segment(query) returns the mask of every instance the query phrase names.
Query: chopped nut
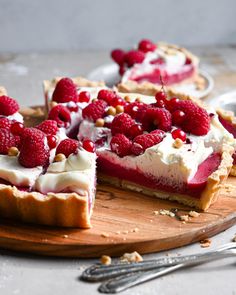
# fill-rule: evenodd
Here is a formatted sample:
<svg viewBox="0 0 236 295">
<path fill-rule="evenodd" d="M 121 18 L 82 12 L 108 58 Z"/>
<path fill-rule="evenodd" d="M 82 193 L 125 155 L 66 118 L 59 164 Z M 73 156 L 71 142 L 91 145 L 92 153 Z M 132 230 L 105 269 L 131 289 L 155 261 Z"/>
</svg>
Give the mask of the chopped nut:
<svg viewBox="0 0 236 295">
<path fill-rule="evenodd" d="M 100 259 L 101 264 L 106 265 L 110 265 L 112 261 L 111 257 L 106 255 L 102 255 L 102 257 Z"/>
<path fill-rule="evenodd" d="M 102 237 L 107 238 L 109 237 L 109 234 L 104 232 L 104 233 L 101 234 Z"/>
<path fill-rule="evenodd" d="M 57 154 L 54 158 L 54 162 L 60 162 L 66 159 L 65 155 L 61 153 Z"/>
<path fill-rule="evenodd" d="M 116 112 L 117 114 L 125 112 L 124 111 L 124 107 L 121 105 L 117 105 L 116 108 Z"/>
<path fill-rule="evenodd" d="M 175 217 L 175 213 L 174 213 L 169 210 L 164 209 L 160 209 L 158 213 L 158 211 L 153 211 L 157 213 L 153 213 L 156 215 L 160 214 L 161 215 L 165 215 L 171 217 Z"/>
<path fill-rule="evenodd" d="M 17 156 L 19 153 L 19 151 L 17 147 L 13 147 L 9 148 L 8 152 L 8 156 Z"/>
<path fill-rule="evenodd" d="M 100 118 L 98 119 L 97 119 L 95 124 L 97 128 L 98 127 L 103 127 L 105 123 L 104 119 Z"/>
<path fill-rule="evenodd" d="M 122 255 L 124 256 L 120 257 L 120 261 L 123 262 L 139 262 L 143 261 L 143 260 L 142 256 L 137 252 L 135 251 L 131 253 L 126 253 Z"/>
<path fill-rule="evenodd" d="M 201 247 L 204 248 L 209 247 L 211 244 L 211 240 L 209 239 L 205 239 L 201 241 L 200 240 Z"/>
<path fill-rule="evenodd" d="M 125 101 L 127 102 L 131 102 L 131 99 L 127 94 L 124 98 Z"/>
<path fill-rule="evenodd" d="M 173 144 L 173 147 L 176 148 L 181 148 L 183 145 L 183 141 L 181 139 L 177 138 L 176 138 Z"/>
<path fill-rule="evenodd" d="M 201 214 L 195 211 L 191 211 L 188 213 L 190 217 L 197 217 Z"/>
<path fill-rule="evenodd" d="M 116 109 L 114 107 L 110 106 L 107 110 L 106 114 L 107 112 L 107 115 L 110 115 L 115 116 L 116 114 Z"/>
<path fill-rule="evenodd" d="M 182 215 L 178 218 L 180 218 L 180 220 L 185 222 L 189 220 L 189 216 L 187 215 Z"/>
</svg>

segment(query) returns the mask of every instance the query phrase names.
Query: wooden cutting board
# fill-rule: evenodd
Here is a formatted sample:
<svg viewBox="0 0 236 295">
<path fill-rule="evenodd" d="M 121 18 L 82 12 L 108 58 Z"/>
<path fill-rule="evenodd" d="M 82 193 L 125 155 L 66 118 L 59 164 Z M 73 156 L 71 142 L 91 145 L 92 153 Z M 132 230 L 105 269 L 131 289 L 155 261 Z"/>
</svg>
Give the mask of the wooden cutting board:
<svg viewBox="0 0 236 295">
<path fill-rule="evenodd" d="M 72 229 L 52 228 L 44 226 L 28 225 L 10 221 L 0 220 L 0 247 L 13 250 L 39 254 L 43 255 L 75 257 L 99 257 L 104 254 L 115 256 L 123 254 L 125 252 L 137 251 L 140 253 L 149 253 L 178 247 L 192 243 L 214 235 L 228 228 L 236 223 L 236 178 L 229 178 L 227 182 L 227 186 L 223 189 L 218 202 L 211 207 L 207 212 L 201 213 L 199 217 L 192 218 L 185 223 L 182 222 L 176 218 L 154 214 L 154 211 L 162 209 L 179 208 L 179 215 L 187 214 L 191 209 L 176 203 L 160 200 L 142 195 L 138 193 L 120 190 L 109 186 L 99 185 L 98 189 L 96 202 L 92 219 L 93 228 L 85 230 L 77 229 Z"/>
</svg>

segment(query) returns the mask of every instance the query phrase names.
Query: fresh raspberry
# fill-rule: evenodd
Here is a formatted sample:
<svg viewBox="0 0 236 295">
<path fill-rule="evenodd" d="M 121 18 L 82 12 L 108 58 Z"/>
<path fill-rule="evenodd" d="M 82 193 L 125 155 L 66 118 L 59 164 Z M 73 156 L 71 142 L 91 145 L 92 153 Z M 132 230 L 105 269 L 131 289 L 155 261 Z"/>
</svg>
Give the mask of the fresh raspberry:
<svg viewBox="0 0 236 295">
<path fill-rule="evenodd" d="M 128 136 L 129 132 L 129 128 L 133 125 L 135 124 L 135 122 L 131 117 L 130 115 L 125 113 L 122 113 L 118 115 L 114 117 L 114 118 L 111 125 L 111 129 L 112 135 L 114 135 L 120 133 Z"/>
<path fill-rule="evenodd" d="M 79 145 L 78 141 L 71 139 L 65 139 L 61 141 L 57 147 L 56 152 L 56 154 L 62 153 L 63 154 L 67 157 L 71 154 L 76 152 L 77 149 Z"/>
<path fill-rule="evenodd" d="M 78 102 L 82 102 L 80 103 L 84 102 L 88 103 L 89 102 L 91 97 L 89 92 L 87 91 L 81 91 L 78 96 Z"/>
<path fill-rule="evenodd" d="M 157 46 L 151 41 L 147 39 L 144 39 L 140 41 L 138 47 L 139 50 L 145 53 L 150 51 L 154 51 L 155 50 Z"/>
<path fill-rule="evenodd" d="M 21 134 L 24 129 L 25 128 L 23 123 L 16 121 L 14 122 L 12 122 L 10 129 L 10 130 L 13 135 L 17 135 L 17 136 L 21 135 Z"/>
<path fill-rule="evenodd" d="M 57 145 L 58 138 L 54 135 L 47 135 L 47 142 L 50 149 L 54 149 Z"/>
<path fill-rule="evenodd" d="M 68 127 L 71 121 L 71 118 L 69 110 L 65 106 L 61 105 L 57 105 L 51 109 L 48 115 L 48 119 L 53 120 L 55 120 L 57 123 L 58 127 Z"/>
<path fill-rule="evenodd" d="M 132 51 L 128 51 L 125 55 L 125 62 L 127 63 L 128 67 L 132 67 L 135 63 L 136 64 L 142 63 L 145 57 L 145 55 L 142 51 L 136 50 L 130 50 Z"/>
<path fill-rule="evenodd" d="M 177 105 L 176 106 L 175 111 L 179 110 L 183 111 L 185 115 L 183 121 L 180 125 L 182 129 L 186 132 L 188 132 L 198 136 L 206 135 L 208 132 L 210 128 L 210 118 L 206 110 L 200 107 L 196 104 L 193 102 L 189 100 L 182 100 L 184 101 L 179 101 Z"/>
<path fill-rule="evenodd" d="M 141 155 L 147 148 L 151 147 L 156 144 L 160 143 L 163 139 L 164 135 L 164 132 L 161 130 L 156 130 L 148 134 L 142 134 L 137 136 L 133 141 L 132 147 L 131 148 L 131 152 L 136 155 Z"/>
<path fill-rule="evenodd" d="M 57 84 L 54 91 L 52 96 L 52 100 L 57 102 L 59 103 L 63 103 L 72 101 L 76 102 L 77 100 L 77 88 L 73 81 L 69 78 L 62 78 Z"/>
<path fill-rule="evenodd" d="M 128 131 L 129 138 L 134 138 L 139 135 L 143 133 L 143 130 L 141 125 L 139 124 L 135 124 L 131 126 Z"/>
<path fill-rule="evenodd" d="M 123 157 L 128 155 L 130 154 L 130 150 L 132 145 L 132 141 L 128 139 L 125 135 L 121 134 L 115 134 L 117 135 L 113 136 L 110 143 L 111 151 L 116 153 L 119 157 Z"/>
<path fill-rule="evenodd" d="M 47 135 L 55 135 L 57 133 L 58 129 L 57 122 L 54 120 L 46 120 L 44 121 L 40 124 L 35 127 L 40 130 L 46 134 Z"/>
<path fill-rule="evenodd" d="M 11 133 L 9 129 L 5 129 L 1 128 L 0 131 L 0 154 L 7 154 L 10 147 L 16 146 L 15 138 L 14 137 Z"/>
<path fill-rule="evenodd" d="M 149 107 L 151 108 L 146 109 L 142 117 L 142 123 L 145 130 L 150 131 L 154 129 L 160 129 L 164 131 L 169 131 L 171 128 L 172 124 L 171 113 L 167 110 L 163 108 Z"/>
<path fill-rule="evenodd" d="M 105 101 L 100 99 L 101 100 L 97 100 L 91 103 L 82 110 L 82 115 L 84 119 L 86 119 L 90 120 L 94 122 L 96 122 L 97 119 L 102 118 L 104 117 L 105 113 L 105 111 L 107 104 Z"/>
<path fill-rule="evenodd" d="M 95 152 L 95 144 L 93 143 L 94 142 L 88 139 L 85 139 L 82 144 L 82 147 L 87 151 L 93 153 Z"/>
<path fill-rule="evenodd" d="M 116 92 L 111 90 L 103 89 L 101 90 L 100 90 L 97 97 L 99 100 L 103 100 L 107 102 L 107 104 L 111 105 L 112 102 L 117 96 Z"/>
<path fill-rule="evenodd" d="M 180 101 L 181 100 L 175 97 L 167 101 L 166 102 L 166 108 L 172 113 L 176 110 L 178 109 L 178 105 Z"/>
<path fill-rule="evenodd" d="M 49 148 L 46 143 L 46 136 L 42 131 L 35 128 L 25 128 L 22 133 L 21 138 L 21 147 L 19 157 L 19 163 L 23 166 L 27 168 L 32 168 L 38 166 L 44 166 L 48 164 L 49 158 Z"/>
<path fill-rule="evenodd" d="M 3 128 L 4 129 L 8 129 L 9 130 L 11 126 L 12 122 L 12 120 L 11 122 L 8 118 L 4 117 L 0 117 L 0 129 Z"/>
<path fill-rule="evenodd" d="M 0 96 L 0 115 L 4 116 L 8 116 L 13 114 L 16 113 L 19 109 L 19 104 L 14 99 L 7 96 Z"/>
<path fill-rule="evenodd" d="M 124 112 L 129 114 L 133 119 L 137 119 L 140 110 L 143 109 L 144 103 L 140 102 L 134 102 L 127 104 L 124 108 Z"/>
<path fill-rule="evenodd" d="M 114 50 L 113 49 L 111 53 L 111 57 L 118 65 L 122 66 L 124 63 L 125 52 L 121 49 L 115 49 Z"/>
<path fill-rule="evenodd" d="M 184 143 L 186 140 L 186 134 L 183 130 L 179 129 L 176 129 L 172 131 L 171 134 L 173 138 L 173 139 L 177 139 L 177 138 L 182 140 Z"/>
</svg>

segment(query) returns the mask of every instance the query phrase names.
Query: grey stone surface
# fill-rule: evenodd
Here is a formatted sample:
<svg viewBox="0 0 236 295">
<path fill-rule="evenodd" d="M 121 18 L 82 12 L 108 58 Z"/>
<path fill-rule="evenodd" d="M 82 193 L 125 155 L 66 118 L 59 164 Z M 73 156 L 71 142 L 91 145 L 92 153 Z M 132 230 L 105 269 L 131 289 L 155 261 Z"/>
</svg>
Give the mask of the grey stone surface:
<svg viewBox="0 0 236 295">
<path fill-rule="evenodd" d="M 79 294 L 84 295 L 97 294 L 98 284 L 90 284 L 82 282 L 78 279 L 83 269 L 98 260 L 69 259 L 49 258 L 19 254 L 0 249 L 0 295 L 7 295 L 17 294 L 24 295 L 49 295 L 53 294 L 62 295 L 70 295 Z M 9 94 L 18 99 L 21 105 L 43 104 L 43 97 L 41 83 L 43 79 L 51 78 L 56 75 L 71 75 L 86 74 L 93 68 L 109 61 L 108 52 L 75 52 L 42 54 L 0 55 L 0 85 L 5 85 L 9 90 Z M 155 294 L 162 295 L 202 294 L 213 295 L 236 295 L 236 286 L 235 282 L 236 272 L 235 259 L 228 258 L 224 260 L 193 268 L 189 270 L 183 270 L 158 279 L 134 288 L 124 293 L 128 295 L 151 295 Z M 211 75 L 216 76 L 222 71 L 236 71 L 235 48 L 231 47 L 194 47 L 193 51 L 199 54 L 202 58 L 202 65 Z M 182 248 L 144 256 L 145 259 L 167 255 L 188 254 L 208 251 L 204 249 L 197 243 Z M 230 241 L 236 233 L 236 225 L 230 229 L 212 238 L 211 249 Z M 225 86 L 216 86 L 215 95 L 230 89 Z M 212 65 L 215 58 L 219 59 L 220 55 L 222 62 Z"/>
<path fill-rule="evenodd" d="M 186 45 L 236 43 L 236 20 L 235 16 L 236 0 L 217 1 L 213 0 L 198 1 L 190 0 L 149 0 L 145 1 L 129 0 L 102 0 L 98 1 L 86 0 L 42 0 L 38 1 L 26 0 L 11 1 L 7 0 L 0 0 L 0 33 L 1 41 L 0 52 L 29 52 L 33 50 L 41 51 L 52 50 L 95 49 L 101 49 L 122 46 L 130 46 L 136 43 L 140 38 L 147 37 L 157 40 L 164 40 Z"/>
</svg>

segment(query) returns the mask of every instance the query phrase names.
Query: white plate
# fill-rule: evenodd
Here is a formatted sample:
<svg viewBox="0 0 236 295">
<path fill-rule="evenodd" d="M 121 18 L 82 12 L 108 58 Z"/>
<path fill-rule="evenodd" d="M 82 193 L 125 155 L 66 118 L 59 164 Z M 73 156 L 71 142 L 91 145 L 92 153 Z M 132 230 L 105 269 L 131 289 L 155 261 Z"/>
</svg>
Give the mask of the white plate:
<svg viewBox="0 0 236 295">
<path fill-rule="evenodd" d="M 236 91 L 230 91 L 232 92 L 228 92 L 217 97 L 212 98 L 207 100 L 207 104 L 208 104 L 214 107 L 215 108 L 222 108 L 226 110 L 233 111 L 236 115 Z"/>
<path fill-rule="evenodd" d="M 93 80 L 102 80 L 105 82 L 107 86 L 111 87 L 115 85 L 120 81 L 120 77 L 118 73 L 118 66 L 115 64 L 106 64 L 97 68 L 90 72 L 87 76 L 88 79 Z M 206 85 L 205 89 L 201 90 L 197 90 L 195 85 L 193 84 L 188 84 L 180 86 L 175 88 L 177 91 L 180 91 L 198 98 L 202 98 L 206 96 L 210 93 L 213 88 L 214 84 L 213 78 L 206 72 L 202 70 L 199 71 L 199 72 L 201 76 L 205 79 L 206 83 Z"/>
</svg>

